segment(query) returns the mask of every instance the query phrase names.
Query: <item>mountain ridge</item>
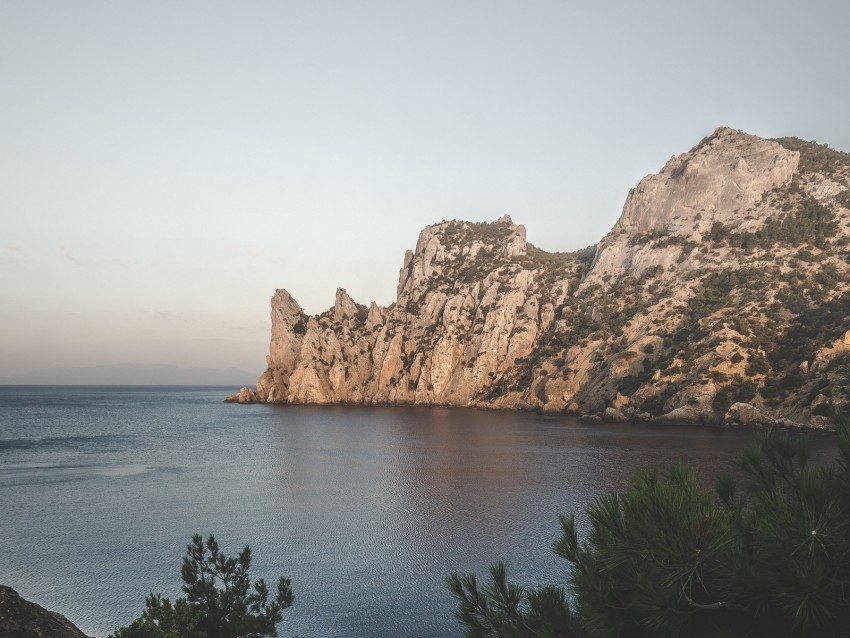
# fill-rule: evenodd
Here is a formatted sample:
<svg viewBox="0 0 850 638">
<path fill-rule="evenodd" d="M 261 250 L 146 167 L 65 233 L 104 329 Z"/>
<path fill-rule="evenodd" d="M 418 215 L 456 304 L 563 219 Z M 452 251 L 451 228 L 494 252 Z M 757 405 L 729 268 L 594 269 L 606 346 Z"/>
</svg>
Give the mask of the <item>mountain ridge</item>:
<svg viewBox="0 0 850 638">
<path fill-rule="evenodd" d="M 527 243 L 524 227 L 505 215 L 492 223 L 446 221 L 426 227 L 400 269 L 396 302 L 387 307 L 358 305 L 340 288 L 332 309 L 310 318 L 283 288 L 272 297 L 272 333 L 267 368 L 256 384 L 227 399 L 242 402 L 460 405 L 490 408 L 522 408 L 583 414 L 596 419 L 829 427 L 831 409 L 846 402 L 850 379 L 850 308 L 848 250 L 850 239 L 850 155 L 795 138 L 767 140 L 722 126 L 687 152 L 671 158 L 658 173 L 645 177 L 628 195 L 619 220 L 595 248 L 571 253 L 547 253 Z"/>
</svg>

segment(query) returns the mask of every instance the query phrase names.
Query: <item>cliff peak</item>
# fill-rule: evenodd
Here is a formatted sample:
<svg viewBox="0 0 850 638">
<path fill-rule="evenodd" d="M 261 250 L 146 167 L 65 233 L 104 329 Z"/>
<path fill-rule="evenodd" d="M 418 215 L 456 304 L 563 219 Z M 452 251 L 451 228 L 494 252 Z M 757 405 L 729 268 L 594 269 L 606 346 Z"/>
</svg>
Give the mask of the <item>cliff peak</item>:
<svg viewBox="0 0 850 638">
<path fill-rule="evenodd" d="M 789 149 L 776 141 L 764 139 L 726 127 L 720 127 L 689 151 L 670 159 L 658 173 L 644 177 L 628 195 L 620 217 L 613 229 L 600 243 L 600 249 L 588 282 L 597 282 L 606 276 L 614 276 L 641 259 L 642 247 L 649 238 L 676 237 L 675 241 L 701 242 L 716 224 L 744 230 L 758 227 L 778 211 L 759 205 L 766 193 L 788 184 L 799 169 L 800 153 Z M 669 267 L 669 263 L 650 263 L 644 260 L 644 267 L 657 266 Z"/>
<path fill-rule="evenodd" d="M 336 289 L 335 302 L 333 311 L 335 322 L 340 323 L 345 319 L 356 315 L 358 311 L 358 307 L 348 294 L 344 288 L 339 287 Z"/>
<path fill-rule="evenodd" d="M 401 295 L 435 283 L 470 279 L 500 263 L 524 256 L 527 250 L 526 231 L 523 225 L 514 224 L 509 215 L 504 215 L 494 222 L 444 221 L 427 227 L 421 231 L 414 251 L 409 251 L 405 256 L 404 265 L 400 272 L 397 294 Z"/>
</svg>

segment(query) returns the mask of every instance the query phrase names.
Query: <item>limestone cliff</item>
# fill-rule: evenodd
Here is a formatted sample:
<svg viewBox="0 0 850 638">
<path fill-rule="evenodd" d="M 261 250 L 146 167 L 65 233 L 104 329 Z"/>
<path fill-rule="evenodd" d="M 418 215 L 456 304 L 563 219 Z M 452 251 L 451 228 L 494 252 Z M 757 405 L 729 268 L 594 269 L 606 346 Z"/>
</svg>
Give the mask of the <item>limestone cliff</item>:
<svg viewBox="0 0 850 638">
<path fill-rule="evenodd" d="M 538 335 L 554 320 L 554 304 L 564 302 L 570 280 L 578 281 L 581 262 L 564 255 L 561 290 L 553 297 L 541 294 L 550 287 L 540 280 L 543 264 L 535 264 L 535 249 L 527 246 L 524 228 L 506 216 L 492 224 L 445 222 L 423 229 L 415 250 L 407 253 L 399 277 L 396 303 L 388 308 L 358 306 L 343 289 L 338 289 L 334 307 L 317 317 L 307 316 L 286 290 L 277 290 L 272 300 L 272 335 L 267 370 L 258 381 L 256 393 L 242 391 L 243 400 L 301 403 L 400 403 L 468 405 L 498 379 L 514 370 L 517 360 L 530 355 Z M 515 398 L 504 402 L 505 406 L 516 405 Z"/>
<path fill-rule="evenodd" d="M 674 236 L 700 243 L 715 223 L 731 225 L 742 230 L 752 230 L 761 226 L 767 217 L 775 215 L 776 211 L 758 205 L 763 194 L 787 183 L 798 170 L 799 154 L 774 141 L 764 140 L 726 128 L 721 128 L 690 152 L 671 158 L 659 174 L 647 176 L 628 195 L 621 217 L 610 234 L 600 242 L 600 254 L 586 283 L 598 281 L 607 274 L 615 278 L 625 271 L 639 272 L 648 267 L 659 266 L 667 268 L 675 264 L 676 250 L 670 250 L 659 253 L 648 242 L 636 241 L 641 238 L 655 236 Z"/>
<path fill-rule="evenodd" d="M 595 414 L 611 420 L 658 418 L 676 422 L 791 423 L 827 427 L 831 406 L 846 401 L 850 376 L 850 286 L 847 245 L 850 241 L 850 155 L 796 139 L 766 140 L 722 127 L 690 151 L 671 159 L 658 174 L 646 177 L 629 193 L 620 220 L 598 246 L 573 253 L 548 253 L 526 243 L 525 229 L 505 216 L 493 223 L 443 222 L 423 229 L 414 251 L 407 251 L 399 277 L 396 302 L 387 308 L 358 305 L 340 288 L 333 307 L 319 316 L 308 316 L 284 289 L 272 297 L 272 333 L 268 365 L 255 390 L 245 388 L 229 400 L 289 403 L 422 404 L 536 409 Z"/>
</svg>

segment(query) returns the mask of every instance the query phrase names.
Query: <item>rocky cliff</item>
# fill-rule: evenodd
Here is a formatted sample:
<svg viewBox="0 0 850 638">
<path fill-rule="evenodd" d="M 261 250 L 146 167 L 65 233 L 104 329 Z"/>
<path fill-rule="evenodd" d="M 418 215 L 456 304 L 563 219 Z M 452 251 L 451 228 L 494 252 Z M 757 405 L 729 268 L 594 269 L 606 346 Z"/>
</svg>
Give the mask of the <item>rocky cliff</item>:
<svg viewBox="0 0 850 638">
<path fill-rule="evenodd" d="M 319 316 L 308 316 L 284 289 L 272 297 L 272 332 L 268 366 L 254 390 L 246 388 L 228 400 L 244 402 L 456 405 L 584 413 L 615 420 L 655 418 L 675 422 L 781 423 L 828 428 L 832 407 L 846 401 L 850 379 L 850 264 L 850 155 L 794 138 L 767 140 L 722 127 L 686 153 L 672 158 L 658 174 L 646 177 L 629 193 L 620 220 L 598 246 L 573 253 L 547 253 L 526 242 L 525 229 L 506 216 L 493 223 L 443 222 L 423 229 L 414 251 L 408 251 L 400 271 L 396 302 L 388 307 L 358 305 L 340 288 L 333 307 Z"/>
<path fill-rule="evenodd" d="M 58 613 L 49 611 L 39 605 L 25 600 L 12 588 L 0 585 L 0 636 L 8 638 L 87 638 L 85 634 L 66 618 Z"/>
</svg>

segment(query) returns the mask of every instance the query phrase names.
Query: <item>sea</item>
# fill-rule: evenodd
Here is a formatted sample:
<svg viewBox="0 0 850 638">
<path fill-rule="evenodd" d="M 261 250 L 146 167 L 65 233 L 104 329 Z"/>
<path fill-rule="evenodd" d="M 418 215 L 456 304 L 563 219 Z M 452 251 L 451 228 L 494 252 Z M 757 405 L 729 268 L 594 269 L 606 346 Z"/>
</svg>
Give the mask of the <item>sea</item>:
<svg viewBox="0 0 850 638">
<path fill-rule="evenodd" d="M 561 515 L 576 514 L 580 531 L 586 531 L 586 509 L 600 494 L 627 487 L 637 471 L 682 460 L 693 464 L 709 487 L 717 471 L 731 469 L 735 457 L 754 440 L 753 432 L 689 426 L 581 423 L 570 417 L 547 417 L 525 412 L 416 407 L 238 405 L 222 403 L 231 387 L 0 386 L 0 584 L 11 586 L 25 598 L 66 616 L 88 635 L 101 638 L 140 615 L 149 592 L 179 597 L 181 560 L 193 534 L 214 535 L 225 552 L 232 556 L 249 544 L 253 557 L 251 574 L 273 586 L 281 575 L 291 579 L 295 601 L 278 627 L 279 635 L 322 638 L 381 637 L 450 638 L 464 635 L 445 579 L 454 571 L 471 572 L 485 580 L 490 563 L 505 561 L 510 579 L 525 586 L 567 582 L 569 564 L 552 553 Z M 826 449 L 832 442 L 824 438 L 815 442 Z"/>
</svg>

